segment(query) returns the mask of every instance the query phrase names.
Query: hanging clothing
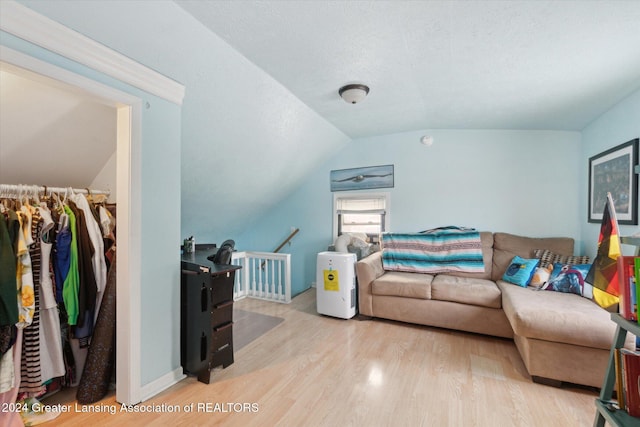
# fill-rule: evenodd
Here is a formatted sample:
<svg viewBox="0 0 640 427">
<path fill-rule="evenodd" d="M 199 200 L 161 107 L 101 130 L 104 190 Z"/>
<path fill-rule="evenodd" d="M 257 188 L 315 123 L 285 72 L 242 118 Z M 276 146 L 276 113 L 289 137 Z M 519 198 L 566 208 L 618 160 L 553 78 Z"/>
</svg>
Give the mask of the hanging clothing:
<svg viewBox="0 0 640 427">
<path fill-rule="evenodd" d="M 7 351 L 0 359 L 0 393 L 4 393 L 8 391 L 14 387 L 15 381 L 15 371 L 13 351 Z"/>
<path fill-rule="evenodd" d="M 41 373 L 42 381 L 45 382 L 53 378 L 63 376 L 65 372 L 59 314 L 54 294 L 50 258 L 53 245 L 51 236 L 54 231 L 54 222 L 49 209 L 42 205 L 39 209 L 42 220 L 42 229 L 40 235 L 41 258 L 40 283 L 40 315 L 41 321 L 39 338 L 40 342 Z"/>
<path fill-rule="evenodd" d="M 6 392 L 14 386 L 14 358 L 12 349 L 17 337 L 17 329 L 14 324 L 18 322 L 17 288 L 16 271 L 17 261 L 13 243 L 19 231 L 19 224 L 16 213 L 12 211 L 0 212 L 0 393 Z M 13 229 L 9 231 L 7 220 L 11 217 L 15 219 L 11 221 Z"/>
<path fill-rule="evenodd" d="M 14 383 L 12 388 L 0 394 L 0 404 L 11 404 L 15 403 L 17 398 L 20 378 L 19 375 L 13 375 Z M 23 427 L 24 424 L 20 416 L 20 411 L 10 411 L 8 412 L 3 412 L 2 415 L 3 427 Z M 14 372 L 19 372 L 20 368 L 20 356 L 22 344 L 22 330 L 18 330 L 16 341 L 12 349 L 12 355 L 14 366 Z"/>
<path fill-rule="evenodd" d="M 78 253 L 76 225 L 76 221 L 74 213 L 68 206 L 64 206 L 64 210 L 69 219 L 69 227 L 71 231 L 70 258 L 69 270 L 62 287 L 62 291 L 65 308 L 67 315 L 68 323 L 71 327 L 76 325 L 78 316 L 78 293 L 80 278 L 79 280 L 78 261 Z"/>
<path fill-rule="evenodd" d="M 93 249 L 91 261 L 95 278 L 97 292 L 103 292 L 105 287 L 107 278 L 107 270 L 104 255 L 104 246 L 102 238 L 102 231 L 96 217 L 97 213 L 95 209 L 91 207 L 84 195 L 78 194 L 72 198 L 78 209 L 84 212 L 85 227 Z"/>
<path fill-rule="evenodd" d="M 0 327 L 0 356 L 4 355 L 13 345 L 15 341 L 17 329 L 14 325 L 5 325 Z"/>
<path fill-rule="evenodd" d="M 109 270 L 112 261 L 112 257 L 115 257 L 115 245 L 116 241 L 115 232 L 115 218 L 109 210 L 103 206 L 100 206 L 99 210 L 103 232 L 103 236 L 105 255 L 105 261 Z"/>
<path fill-rule="evenodd" d="M 17 290 L 16 270 L 17 264 L 17 260 L 13 242 L 18 232 L 19 224 L 15 212 L 8 211 L 0 215 L 0 325 L 5 326 L 14 325 L 18 321 Z M 12 215 L 16 220 L 8 221 Z M 14 230 L 9 229 L 10 223 Z"/>
<path fill-rule="evenodd" d="M 58 229 L 56 235 L 53 251 L 53 257 L 56 289 L 55 294 L 57 303 L 64 303 L 63 292 L 63 285 L 67 277 L 70 268 L 71 258 L 72 233 L 69 224 L 69 217 L 66 212 L 62 212 L 59 217 L 58 222 Z"/>
<path fill-rule="evenodd" d="M 97 295 L 97 288 L 95 275 L 92 262 L 95 251 L 87 228 L 88 220 L 87 216 L 74 202 L 70 201 L 68 203 L 76 218 L 76 225 L 78 249 L 78 262 L 79 276 L 80 280 L 78 290 L 78 314 L 75 333 L 74 334 L 76 338 L 80 339 L 80 347 L 83 348 L 88 346 L 93 330 L 94 314 Z"/>
<path fill-rule="evenodd" d="M 27 200 L 17 212 L 9 211 L 6 204 L 0 207 L 0 322 L 0 344 L 0 401 L 15 402 L 16 397 L 24 395 L 31 399 L 46 392 L 46 384 L 52 381 L 73 386 L 79 384 L 78 399 L 91 404 L 104 397 L 108 391 L 115 367 L 115 219 L 102 203 L 93 205 L 81 195 L 72 195 L 69 200 L 59 204 L 59 211 L 51 212 L 46 205 L 30 206 Z M 100 304 L 104 296 L 104 307 Z"/>
<path fill-rule="evenodd" d="M 113 223 L 110 212 L 103 206 L 100 206 L 98 210 L 99 214 L 100 222 L 104 238 L 108 238 L 111 234 L 113 230 L 112 229 L 112 225 Z"/>
<path fill-rule="evenodd" d="M 26 224 L 31 227 L 28 231 L 29 255 L 31 262 L 31 266 L 34 300 L 34 310 L 31 323 L 24 328 L 23 337 L 21 368 L 22 381 L 19 391 L 25 393 L 29 396 L 41 396 L 46 390 L 42 383 L 40 360 L 40 309 L 39 305 L 41 257 L 39 241 L 42 223 L 39 211 L 31 206 L 24 205 L 20 211 L 31 219 Z"/>
<path fill-rule="evenodd" d="M 79 403 L 84 404 L 94 403 L 102 399 L 108 392 L 110 382 L 115 365 L 116 325 L 116 269 L 115 250 L 114 248 L 103 300 L 95 328 L 95 335 L 90 344 L 87 355 L 86 366 L 79 384 L 76 397 Z"/>
<path fill-rule="evenodd" d="M 17 260 L 16 275 L 18 294 L 17 300 L 19 313 L 18 317 L 18 321 L 16 325 L 19 329 L 23 329 L 32 322 L 35 309 L 35 301 L 33 281 L 33 277 L 31 269 L 31 261 L 27 245 L 27 241 L 31 241 L 30 232 L 26 236 L 24 231 L 28 225 L 30 231 L 30 225 L 31 218 L 28 212 L 19 211 L 18 216 L 18 220 L 20 224 L 20 232 L 18 233 L 16 247 Z"/>
</svg>

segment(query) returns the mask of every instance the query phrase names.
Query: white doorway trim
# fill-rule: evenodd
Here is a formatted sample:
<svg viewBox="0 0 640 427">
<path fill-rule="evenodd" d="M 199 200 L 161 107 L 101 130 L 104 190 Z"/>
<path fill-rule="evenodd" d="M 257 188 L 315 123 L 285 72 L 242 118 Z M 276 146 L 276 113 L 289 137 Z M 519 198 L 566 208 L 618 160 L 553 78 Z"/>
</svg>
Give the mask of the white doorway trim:
<svg viewBox="0 0 640 427">
<path fill-rule="evenodd" d="M 12 0 L 2 0 L 2 14 L 0 14 L 0 29 L 39 46 L 98 71 L 174 103 L 182 106 L 185 90 L 183 85 L 91 39 Z"/>
<path fill-rule="evenodd" d="M 0 45 L 0 60 L 45 76 L 61 81 L 91 94 L 117 109 L 117 210 L 118 226 L 117 239 L 118 255 L 117 262 L 116 401 L 126 404 L 136 404 L 148 396 L 142 396 L 141 373 L 141 169 L 142 99 L 4 46 Z M 181 106 L 184 95 L 184 86 L 82 35 L 11 0 L 2 0 L 2 13 L 0 17 L 0 29 L 36 45 Z"/>
<path fill-rule="evenodd" d="M 140 210 L 139 201 L 140 181 L 139 177 L 140 165 L 139 147 L 140 147 L 141 108 L 142 103 L 140 99 L 101 84 L 53 65 L 0 45 L 0 60 L 42 76 L 54 79 L 91 94 L 102 102 L 115 108 L 117 112 L 117 190 L 116 195 L 118 228 L 117 233 L 117 275 L 116 368 L 116 398 L 120 403 L 133 404 L 140 402 L 140 330 L 141 326 L 140 313 Z M 137 193 L 138 197 L 131 197 Z"/>
</svg>

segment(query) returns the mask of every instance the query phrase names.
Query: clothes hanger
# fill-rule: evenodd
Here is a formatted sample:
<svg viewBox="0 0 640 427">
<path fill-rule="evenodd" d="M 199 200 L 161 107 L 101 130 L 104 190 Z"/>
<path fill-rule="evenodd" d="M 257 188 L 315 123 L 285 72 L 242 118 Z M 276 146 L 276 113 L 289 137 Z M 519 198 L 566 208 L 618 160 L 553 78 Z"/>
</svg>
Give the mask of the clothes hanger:
<svg viewBox="0 0 640 427">
<path fill-rule="evenodd" d="M 25 189 L 23 199 L 23 204 L 27 209 L 31 209 L 31 205 L 33 194 L 33 187 L 31 186 L 25 185 Z"/>
<path fill-rule="evenodd" d="M 50 195 L 48 193 L 48 188 L 45 184 L 43 187 L 44 189 L 42 193 L 44 193 L 43 194 L 40 205 L 43 206 L 49 207 L 50 206 L 49 203 L 51 199 Z"/>
<path fill-rule="evenodd" d="M 21 209 L 22 205 L 23 188 L 22 184 L 18 184 L 18 196 L 15 203 L 15 210 L 18 211 Z"/>
<path fill-rule="evenodd" d="M 88 202 L 93 203 L 93 196 L 89 187 L 85 187 L 85 189 L 87 192 L 86 196 L 85 196 Z"/>
<path fill-rule="evenodd" d="M 59 213 L 58 225 L 57 232 L 68 226 L 68 222 L 69 218 L 64 209 L 64 203 L 60 198 L 60 194 L 57 192 L 53 192 L 52 196 L 54 200 L 54 207 Z"/>
<path fill-rule="evenodd" d="M 33 198 L 35 202 L 36 206 L 39 206 L 41 202 L 39 196 L 39 186 L 35 185 L 33 187 Z"/>
<path fill-rule="evenodd" d="M 53 192 L 52 195 L 54 202 L 54 209 L 58 211 L 60 214 L 64 213 L 64 207 L 59 194 L 58 192 Z"/>
<path fill-rule="evenodd" d="M 25 196 L 25 204 L 29 209 L 33 210 L 33 205 L 39 203 L 38 191 L 38 187 L 34 185 L 30 186 L 27 186 L 27 188 Z"/>
</svg>

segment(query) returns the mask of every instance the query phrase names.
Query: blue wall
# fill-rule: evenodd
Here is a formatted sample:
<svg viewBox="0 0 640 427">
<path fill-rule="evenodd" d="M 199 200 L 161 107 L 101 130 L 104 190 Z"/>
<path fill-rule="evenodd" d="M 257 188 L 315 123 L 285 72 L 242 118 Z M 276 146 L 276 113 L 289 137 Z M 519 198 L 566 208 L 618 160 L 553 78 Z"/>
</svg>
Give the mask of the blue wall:
<svg viewBox="0 0 640 427">
<path fill-rule="evenodd" d="M 144 385 L 180 367 L 180 271 L 177 257 L 180 238 L 181 157 L 181 106 L 147 95 L 143 97 L 151 106 L 143 111 L 142 132 L 142 175 L 141 202 L 142 208 L 141 261 L 141 381 Z"/>
<path fill-rule="evenodd" d="M 390 227 L 392 231 L 417 231 L 444 225 L 457 225 L 492 231 L 500 231 L 536 237 L 551 236 L 568 236 L 580 241 L 580 215 L 576 208 L 579 204 L 579 174 L 581 156 L 580 133 L 552 131 L 454 130 L 433 130 L 402 133 L 354 140 L 337 155 L 317 168 L 296 191 L 256 222 L 237 240 L 239 249 L 270 251 L 286 237 L 291 226 L 299 227 L 301 231 L 283 251 L 292 254 L 292 291 L 294 295 L 308 288 L 315 279 L 315 256 L 332 242 L 332 194 L 329 188 L 329 172 L 334 169 L 390 164 L 394 164 L 395 188 L 372 191 L 389 191 L 391 196 Z M 419 143 L 420 137 L 426 134 L 434 135 L 435 144 L 429 148 Z"/>
<path fill-rule="evenodd" d="M 633 139 L 640 137 L 640 89 L 626 98 L 588 125 L 582 132 L 582 142 L 583 148 L 580 172 L 580 213 L 582 228 L 582 240 L 587 244 L 584 248 L 584 253 L 592 257 L 596 254 L 600 225 L 587 222 L 588 204 L 589 158 L 602 152 Z M 640 232 L 640 226 L 620 225 L 620 234 L 626 236 Z M 625 254 L 630 255 L 634 254 L 634 248 L 624 244 L 623 250 Z"/>
</svg>

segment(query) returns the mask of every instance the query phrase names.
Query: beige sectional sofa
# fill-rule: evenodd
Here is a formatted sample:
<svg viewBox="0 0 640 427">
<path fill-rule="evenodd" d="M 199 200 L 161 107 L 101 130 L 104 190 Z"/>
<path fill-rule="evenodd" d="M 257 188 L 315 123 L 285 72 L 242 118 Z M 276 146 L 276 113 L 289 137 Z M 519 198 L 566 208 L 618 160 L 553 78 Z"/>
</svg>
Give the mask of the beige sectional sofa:
<svg viewBox="0 0 640 427">
<path fill-rule="evenodd" d="M 356 265 L 358 284 L 359 314 L 367 316 L 483 334 L 513 339 L 528 371 L 534 381 L 558 385 L 564 382 L 601 387 L 615 330 L 610 314 L 590 300 L 575 294 L 536 290 L 519 286 L 500 280 L 515 255 L 525 258 L 533 258 L 533 250 L 546 249 L 562 255 L 573 255 L 574 241 L 570 238 L 532 238 L 503 233 L 481 232 L 481 240 L 485 272 L 481 273 L 426 274 L 383 270 L 382 252 L 377 252 L 359 261 Z M 633 348 L 633 336 L 627 336 L 626 347 Z"/>
</svg>

